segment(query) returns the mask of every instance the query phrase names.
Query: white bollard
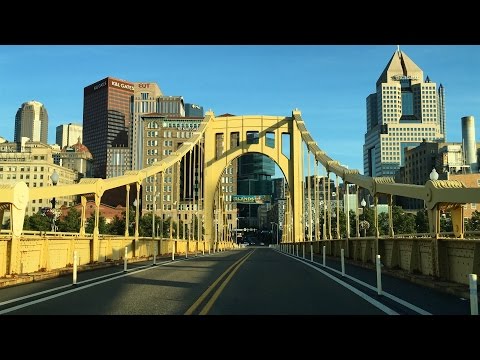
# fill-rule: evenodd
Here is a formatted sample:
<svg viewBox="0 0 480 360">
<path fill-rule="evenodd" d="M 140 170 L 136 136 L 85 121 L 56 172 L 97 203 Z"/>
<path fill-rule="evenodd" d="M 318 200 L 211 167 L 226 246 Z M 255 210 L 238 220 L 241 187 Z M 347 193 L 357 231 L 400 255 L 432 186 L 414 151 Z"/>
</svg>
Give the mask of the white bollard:
<svg viewBox="0 0 480 360">
<path fill-rule="evenodd" d="M 344 250 L 342 247 L 341 252 L 341 268 L 342 276 L 345 276 L 345 265 L 344 254 Z"/>
<path fill-rule="evenodd" d="M 471 315 L 478 315 L 478 304 L 477 283 L 477 275 L 475 274 L 469 274 L 470 297 L 470 303 Z"/>
<path fill-rule="evenodd" d="M 127 261 L 128 251 L 128 247 L 125 247 L 124 263 L 124 272 L 127 272 Z"/>
<path fill-rule="evenodd" d="M 73 285 L 76 285 L 77 283 L 77 251 L 74 251 L 73 258 Z"/>
<path fill-rule="evenodd" d="M 188 258 L 188 252 L 189 242 L 187 241 L 186 245 L 186 249 L 185 258 Z"/>
<path fill-rule="evenodd" d="M 306 246 L 304 242 L 302 250 L 303 259 L 305 259 L 305 248 Z"/>
<path fill-rule="evenodd" d="M 376 255 L 376 266 L 377 284 L 377 291 L 378 295 L 382 295 L 382 291 L 381 274 L 381 259 L 380 255 Z"/>
<path fill-rule="evenodd" d="M 312 259 L 310 259 L 312 263 L 314 261 L 313 258 L 313 244 L 311 244 L 310 247 L 310 256 L 311 254 L 310 258 Z"/>
<path fill-rule="evenodd" d="M 326 265 L 326 246 L 323 246 L 323 267 L 327 266 Z"/>
</svg>

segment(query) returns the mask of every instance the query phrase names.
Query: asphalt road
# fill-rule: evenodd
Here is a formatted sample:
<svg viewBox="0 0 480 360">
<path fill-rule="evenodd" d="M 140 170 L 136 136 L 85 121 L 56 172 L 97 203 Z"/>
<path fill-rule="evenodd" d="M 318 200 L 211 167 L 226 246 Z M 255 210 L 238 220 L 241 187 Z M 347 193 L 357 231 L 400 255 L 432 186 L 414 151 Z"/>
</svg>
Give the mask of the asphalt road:
<svg viewBox="0 0 480 360">
<path fill-rule="evenodd" d="M 283 254 L 273 249 L 264 247 L 249 247 L 244 249 L 164 262 L 152 267 L 151 262 L 129 265 L 129 271 L 125 274 L 121 266 L 111 268 L 79 273 L 77 286 L 72 286 L 69 276 L 8 288 L 0 289 L 0 314 L 13 315 L 153 315 L 197 315 L 361 315 L 418 314 L 415 310 L 417 306 L 431 314 L 468 314 L 469 306 L 467 301 L 419 287 L 397 279 L 384 278 L 384 289 L 393 290 L 398 298 L 404 298 L 411 306 L 399 303 L 395 299 L 379 296 L 372 290 L 319 265 Z M 374 283 L 375 275 L 371 270 L 359 269 L 357 275 L 367 283 Z M 355 269 L 347 266 L 347 272 L 354 273 Z"/>
</svg>

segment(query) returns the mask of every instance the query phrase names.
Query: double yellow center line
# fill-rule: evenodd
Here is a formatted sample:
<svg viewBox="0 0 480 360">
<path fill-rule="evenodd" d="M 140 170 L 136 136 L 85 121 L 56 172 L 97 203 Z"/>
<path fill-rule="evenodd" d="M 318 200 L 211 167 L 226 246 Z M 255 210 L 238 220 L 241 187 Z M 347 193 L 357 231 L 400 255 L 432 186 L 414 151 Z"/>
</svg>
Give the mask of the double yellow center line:
<svg viewBox="0 0 480 360">
<path fill-rule="evenodd" d="M 191 315 L 199 309 L 201 305 L 214 289 L 217 288 L 217 289 L 202 309 L 200 310 L 199 315 L 207 315 L 218 298 L 226 286 L 243 263 L 252 255 L 255 250 L 248 253 L 239 259 L 217 278 L 197 300 L 185 313 L 184 315 Z M 226 279 L 217 287 L 217 286 L 226 276 Z"/>
</svg>

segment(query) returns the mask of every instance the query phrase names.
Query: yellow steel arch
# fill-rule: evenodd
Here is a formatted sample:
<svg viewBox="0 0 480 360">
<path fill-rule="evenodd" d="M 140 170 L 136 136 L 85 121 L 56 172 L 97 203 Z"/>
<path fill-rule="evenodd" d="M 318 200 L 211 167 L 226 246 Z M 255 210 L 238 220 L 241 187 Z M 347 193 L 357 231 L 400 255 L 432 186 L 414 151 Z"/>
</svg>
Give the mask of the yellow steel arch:
<svg viewBox="0 0 480 360">
<path fill-rule="evenodd" d="M 293 117 L 263 116 L 253 115 L 249 116 L 237 116 L 215 117 L 211 120 L 205 132 L 205 177 L 204 182 L 205 226 L 205 239 L 212 239 L 214 230 L 213 205 L 214 201 L 213 196 L 218 184 L 218 178 L 228 164 L 241 155 L 248 153 L 258 153 L 266 155 L 276 162 L 285 176 L 289 185 L 292 207 L 293 229 L 292 227 L 293 241 L 302 241 L 300 224 L 302 212 L 302 195 L 301 143 L 302 139 Z M 289 134 L 290 160 L 282 152 L 282 136 L 285 132 Z M 247 138 L 247 132 L 258 132 L 259 143 L 248 143 Z M 268 146 L 265 139 L 268 132 L 274 135 L 274 147 Z M 238 142 L 233 140 L 238 138 Z"/>
</svg>

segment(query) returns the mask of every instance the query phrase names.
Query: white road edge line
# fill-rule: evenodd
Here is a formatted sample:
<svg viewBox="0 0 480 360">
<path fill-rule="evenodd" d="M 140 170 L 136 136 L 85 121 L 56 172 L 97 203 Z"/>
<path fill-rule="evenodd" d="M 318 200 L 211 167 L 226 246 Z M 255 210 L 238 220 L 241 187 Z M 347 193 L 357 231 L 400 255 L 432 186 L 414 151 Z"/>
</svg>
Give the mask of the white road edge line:
<svg viewBox="0 0 480 360">
<path fill-rule="evenodd" d="M 48 293 L 66 288 L 71 288 L 73 284 L 66 285 L 50 289 L 28 295 L 12 299 L 6 301 L 0 302 L 0 306 L 1 306 L 27 299 L 33 297 L 39 296 Z M 78 285 L 91 282 L 100 279 L 108 277 L 112 277 L 118 274 L 122 274 L 125 272 L 122 270 L 120 271 L 93 278 L 77 282 L 77 286 Z M 161 263 L 157 263 L 156 266 L 162 266 L 168 264 L 174 263 L 180 261 L 190 260 L 196 258 L 195 257 L 191 258 L 184 259 L 184 258 L 173 261 L 173 262 L 169 260 Z M 143 265 L 136 268 L 127 270 L 128 273 L 137 271 L 144 268 L 151 268 L 153 265 Z M 209 255 L 199 255 L 196 257 L 205 257 Z M 216 254 L 212 254 L 208 256 L 212 256 Z M 119 278 L 118 276 L 114 278 Z"/>
<path fill-rule="evenodd" d="M 181 259 L 173 261 L 168 261 L 161 263 L 157 264 L 157 266 L 146 265 L 135 269 L 132 269 L 122 275 L 107 279 L 96 282 L 92 284 L 74 288 L 66 291 L 29 302 L 5 309 L 0 311 L 0 315 L 4 314 L 26 307 L 52 299 L 58 297 L 95 286 L 104 283 L 118 279 L 127 276 L 149 270 L 153 269 L 157 267 L 175 263 L 193 259 L 195 258 L 188 258 L 186 259 Z M 0 305 L 11 302 L 15 302 L 25 298 L 36 296 L 40 294 L 60 289 L 67 287 L 72 287 L 72 285 L 70 284 L 64 286 L 49 290 L 38 293 L 33 294 L 20 298 L 13 299 L 2 303 Z M 89 282 L 107 276 L 102 276 L 94 279 L 85 280 L 81 283 Z"/>
<path fill-rule="evenodd" d="M 382 291 L 382 295 L 389 298 L 394 301 L 408 308 L 413 311 L 417 312 L 421 315 L 433 315 L 433 314 L 421 308 L 414 305 L 391 294 L 384 291 Z M 377 288 L 371 285 L 353 277 L 347 274 L 344 276 L 367 288 L 374 291 L 377 291 Z M 333 268 L 329 267 L 326 267 L 329 269 L 339 274 L 341 274 L 341 272 Z"/>
<path fill-rule="evenodd" d="M 42 295 L 48 293 L 66 288 L 72 287 L 72 284 L 70 284 L 42 291 L 28 295 L 1 302 L 0 301 L 0 306 L 1 306 L 27 299 L 33 297 Z M 115 272 L 108 274 L 89 279 L 84 280 L 76 283 L 78 285 L 91 282 L 100 279 L 113 276 L 124 273 L 123 269 L 122 271 Z M 137 268 L 128 270 L 129 272 L 137 269 L 141 269 L 152 265 L 142 265 Z M 155 264 L 158 266 L 165 264 L 165 262 Z"/>
<path fill-rule="evenodd" d="M 394 301 L 422 315 L 433 315 L 433 314 L 423 309 L 404 300 L 399 298 L 392 294 L 382 291 L 382 295 L 389 298 Z M 378 290 L 377 288 L 347 274 L 344 276 L 355 282 L 374 291 Z M 331 267 L 326 266 L 326 268 L 341 275 L 341 272 Z M 321 266 L 321 263 L 314 263 Z"/>
<path fill-rule="evenodd" d="M 309 262 L 303 260 L 288 254 L 278 251 L 281 254 L 291 258 L 300 262 L 318 271 L 324 275 L 328 277 L 339 284 L 343 286 L 382 311 L 389 315 L 400 315 L 392 309 L 381 303 L 368 295 L 345 282 L 313 265 Z"/>
</svg>

